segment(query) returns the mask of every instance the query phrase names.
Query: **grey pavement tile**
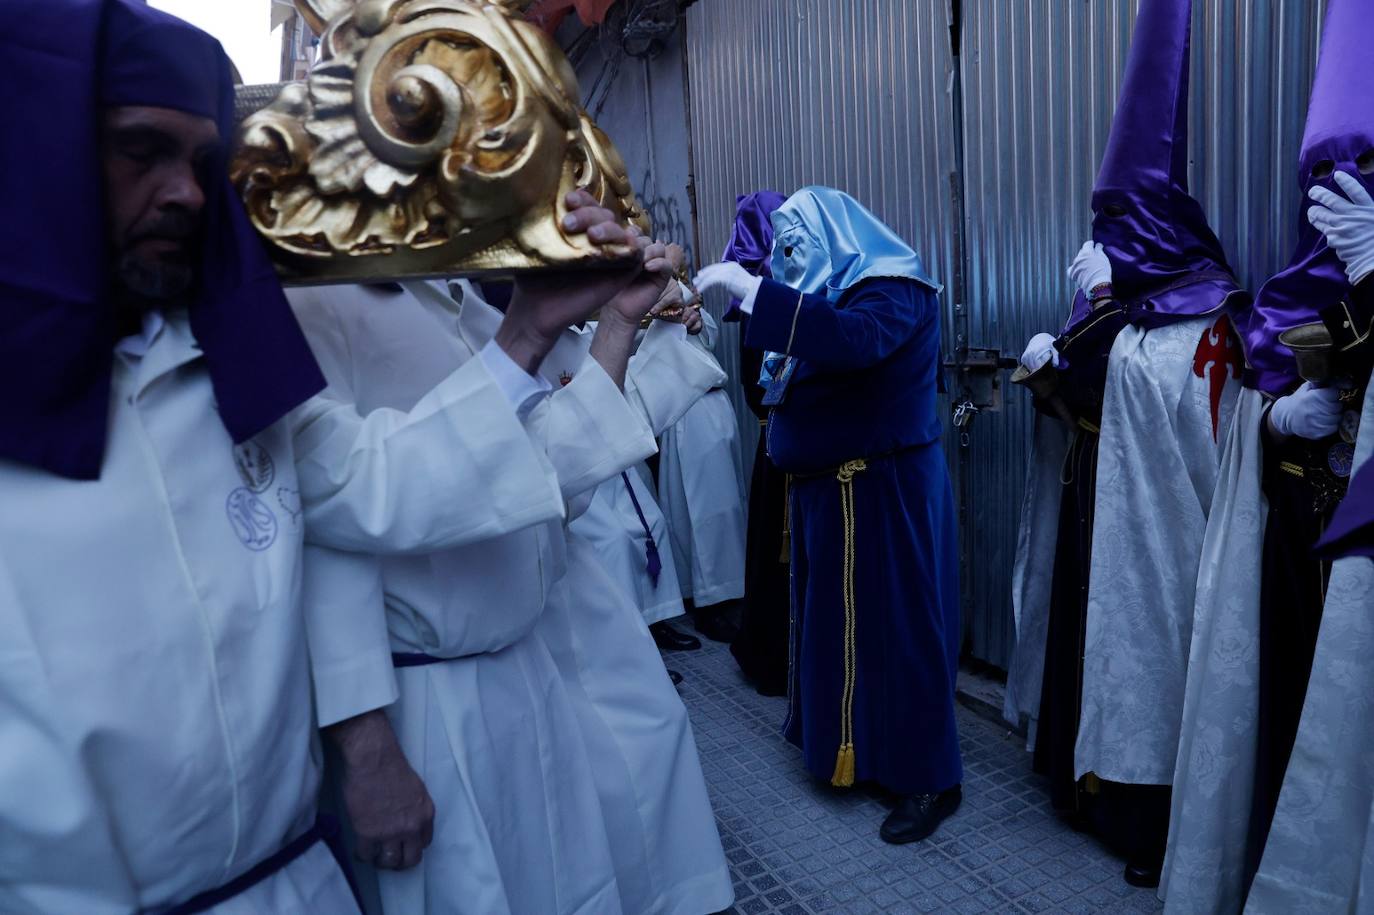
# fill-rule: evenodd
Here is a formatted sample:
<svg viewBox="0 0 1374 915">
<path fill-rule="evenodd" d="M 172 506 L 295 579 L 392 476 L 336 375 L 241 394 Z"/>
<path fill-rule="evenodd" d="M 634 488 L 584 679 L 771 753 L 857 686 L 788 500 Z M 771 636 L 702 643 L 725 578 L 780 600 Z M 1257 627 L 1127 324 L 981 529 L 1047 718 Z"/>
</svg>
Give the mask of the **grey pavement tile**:
<svg viewBox="0 0 1374 915">
<path fill-rule="evenodd" d="M 811 778 L 801 764 L 799 753 L 779 735 L 787 701 L 757 696 L 742 680 L 726 647 L 708 642 L 701 651 L 673 654 L 673 666 L 687 677 L 681 692 L 692 719 L 738 900 L 730 911 L 739 915 L 863 915 L 867 913 L 991 913 L 1158 912 L 1163 908 L 1152 892 L 1130 888 L 1121 879 L 1122 864 L 1090 837 L 1072 831 L 1049 807 L 1045 780 L 1033 774 L 1021 739 L 959 706 L 958 718 L 965 755 L 965 803 L 931 840 L 908 846 L 890 846 L 880 842 L 876 831 L 889 806 L 877 792 L 840 792 Z"/>
</svg>

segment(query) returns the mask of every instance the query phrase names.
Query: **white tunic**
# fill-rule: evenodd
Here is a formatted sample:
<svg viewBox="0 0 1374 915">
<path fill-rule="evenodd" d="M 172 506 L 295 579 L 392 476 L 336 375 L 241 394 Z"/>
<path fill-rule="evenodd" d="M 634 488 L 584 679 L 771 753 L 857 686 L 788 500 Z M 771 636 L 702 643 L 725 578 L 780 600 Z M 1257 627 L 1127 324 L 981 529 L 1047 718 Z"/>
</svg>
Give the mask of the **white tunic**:
<svg viewBox="0 0 1374 915">
<path fill-rule="evenodd" d="M 351 409 L 316 397 L 245 446 L 234 447 L 215 412 L 212 386 L 184 315 L 150 331 L 145 355 L 124 351 L 115 359 L 107 451 L 100 481 L 72 481 L 12 462 L 0 462 L 0 616 L 5 630 L 0 695 L 35 754 L 17 759 L 6 742 L 0 808 L 0 911 L 88 912 L 108 908 L 169 905 L 227 882 L 272 855 L 315 817 L 318 763 L 300 600 L 302 548 L 306 534 L 331 545 L 394 552 L 458 545 L 559 516 L 563 504 L 504 394 L 480 363 L 454 373 L 407 415 L 385 410 L 364 421 Z M 319 844 L 285 871 L 215 910 L 224 913 L 354 912 L 353 900 L 327 849 Z"/>
<path fill-rule="evenodd" d="M 668 523 L 652 491 L 647 469 L 606 481 L 596 491 L 588 509 L 572 521 L 571 530 L 591 543 L 611 576 L 629 594 L 646 622 L 650 624 L 680 616 L 685 612 L 673 542 Z M 656 436 L 678 422 L 707 391 L 724 383 L 726 376 L 714 359 L 690 341 L 682 325 L 656 321 L 645 334 L 630 364 L 626 382 L 626 397 L 640 410 Z M 555 383 L 569 376 L 576 366 L 556 354 L 545 363 L 546 376 Z M 662 567 L 656 585 L 647 570 L 646 525 L 656 544 Z M 593 330 L 589 327 L 574 337 L 589 346 Z M 687 389 L 674 384 L 678 378 L 689 380 Z"/>
<path fill-rule="evenodd" d="M 1254 788 L 1259 688 L 1260 588 L 1267 507 L 1262 490 L 1264 397 L 1254 390 L 1241 391 L 1202 547 L 1181 735 L 1175 773 L 1167 855 L 1159 891 L 1169 913 L 1236 913 L 1244 903 L 1246 851 Z"/>
<path fill-rule="evenodd" d="M 659 504 L 667 520 L 682 597 L 693 599 L 696 607 L 705 607 L 745 596 L 746 491 L 738 453 L 738 421 L 725 390 L 714 389 L 690 407 L 681 419 L 662 432 L 658 490 Z M 692 339 L 710 359 L 717 331 L 715 319 L 703 311 L 704 330 Z"/>
<path fill-rule="evenodd" d="M 1182 719 L 1199 563 L 1209 512 L 1240 383 L 1229 375 L 1219 403 L 1218 430 L 1214 440 L 1210 380 L 1195 373 L 1194 362 L 1201 338 L 1215 324 L 1215 317 L 1181 322 L 1148 332 L 1131 326 L 1117 336 L 1109 363 L 1099 455 L 1081 715 L 1075 757 L 1077 777 L 1093 772 L 1103 779 L 1130 784 L 1172 785 Z"/>
<path fill-rule="evenodd" d="M 417 871 L 381 875 L 385 911 L 578 912 L 707 912 L 729 907 L 732 892 L 684 708 L 667 680 L 646 629 L 589 553 L 557 525 L 539 531 L 548 548 L 529 543 L 500 555 L 465 552 L 433 557 L 432 568 L 444 567 L 444 589 L 420 589 L 423 576 L 387 565 L 388 613 L 397 650 L 436 652 L 435 646 L 413 642 L 417 618 L 442 632 L 498 629 L 505 610 L 517 616 L 552 584 L 548 601 L 529 635 L 498 653 L 402 672 L 402 700 L 391 712 L 407 754 L 423 775 L 437 806 L 436 842 Z M 550 359 L 579 366 L 572 381 L 531 414 L 528 425 L 576 510 L 589 500 L 572 496 L 653 449 L 648 430 L 627 414 L 627 401 L 585 353 L 585 343 L 569 332 Z M 424 363 L 419 353 L 461 359 L 487 344 L 501 318 L 464 282 L 461 306 L 433 288 L 409 287 L 438 321 L 423 347 L 411 346 L 406 368 Z M 635 405 L 635 416 L 671 407 L 671 397 L 698 396 L 700 382 L 667 374 L 662 363 L 645 389 L 659 394 Z M 632 452 L 613 463 L 614 437 L 599 426 L 639 429 Z M 408 337 L 415 324 L 379 313 L 375 334 Z M 589 572 L 595 582 L 590 591 L 570 598 L 569 582 L 584 581 Z M 394 375 L 394 359 L 367 366 L 355 356 L 351 364 Z M 393 353 L 402 343 L 383 336 L 373 348 Z M 565 730 L 576 730 L 577 748 L 568 748 Z M 557 678 L 547 675 L 550 656 L 557 661 Z"/>
<path fill-rule="evenodd" d="M 551 523 L 432 555 L 387 558 L 379 567 L 366 556 L 315 556 L 307 569 L 307 616 L 313 650 L 320 639 L 339 645 L 372 625 L 339 632 L 338 606 L 352 602 L 357 616 L 387 621 L 379 640 L 383 650 L 452 658 L 445 663 L 401 669 L 399 700 L 389 713 L 403 748 L 436 803 L 435 839 L 419 867 L 405 871 L 362 872 L 378 885 L 380 909 L 387 912 L 618 913 L 619 893 L 592 769 L 561 674 L 535 629 L 551 586 L 565 569 L 562 523 Z M 473 359 L 490 332 L 475 296 L 461 312 L 444 287 L 412 283 L 403 294 L 390 294 L 356 286 L 293 291 L 291 299 L 337 397 L 354 400 L 364 415 L 384 406 L 405 407 L 456 367 Z M 543 451 L 549 431 L 575 426 L 574 446 L 557 450 L 566 497 L 654 451 L 652 436 L 605 373 L 590 359 L 576 381 L 533 410 L 526 424 Z M 321 708 L 334 708 L 337 721 L 391 702 L 383 679 L 369 702 L 347 670 L 335 665 L 315 673 Z M 378 586 L 360 586 L 358 566 L 374 568 Z"/>
<path fill-rule="evenodd" d="M 1060 510 L 1062 501 L 1064 464 L 1074 431 L 1062 422 L 1037 414 L 1034 423 L 1033 447 L 1027 473 L 1013 573 L 1012 598 L 1017 639 L 1009 671 L 1003 713 L 1005 720 L 1012 725 L 1027 724 L 1029 749 L 1034 750 L 1040 708 Z"/>
<path fill-rule="evenodd" d="M 1302 716 L 1267 845 L 1245 909 L 1247 915 L 1308 915 L 1312 913 L 1374 913 L 1374 661 L 1374 561 L 1357 556 L 1334 563 Z M 1355 462 L 1357 470 L 1374 458 L 1374 398 L 1366 396 Z"/>
</svg>

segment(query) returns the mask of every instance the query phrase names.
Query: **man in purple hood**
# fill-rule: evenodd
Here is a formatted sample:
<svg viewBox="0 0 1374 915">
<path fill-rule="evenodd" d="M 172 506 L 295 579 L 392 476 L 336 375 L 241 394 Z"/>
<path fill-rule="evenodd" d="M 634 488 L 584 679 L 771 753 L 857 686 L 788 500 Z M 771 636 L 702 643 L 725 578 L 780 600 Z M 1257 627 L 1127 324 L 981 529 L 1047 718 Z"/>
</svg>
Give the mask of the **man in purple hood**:
<svg viewBox="0 0 1374 915">
<path fill-rule="evenodd" d="M 1037 446 L 1017 566 L 1018 650 L 1011 675 L 1017 687 L 1008 713 L 1038 719 L 1034 767 L 1049 778 L 1054 806 L 1101 834 L 1127 858 L 1126 880 L 1139 886 L 1157 883 L 1165 848 L 1170 796 L 1188 662 L 1195 580 L 1212 492 L 1239 385 L 1241 349 L 1231 324 L 1249 305 L 1203 212 L 1188 190 L 1188 116 L 1192 0 L 1142 0 L 1118 107 L 1093 196 L 1092 240 L 1083 246 L 1069 271 L 1077 292 L 1065 332 L 1034 337 L 1021 360 L 1027 371 L 1058 376 L 1058 391 L 1036 404 L 1052 417 L 1072 419 L 1071 440 L 1054 449 Z M 1052 557 L 1038 554 L 1038 544 L 1057 540 Z"/>
<path fill-rule="evenodd" d="M 0 684 L 4 752 L 0 764 L 0 912 L 349 912 L 355 904 L 316 819 L 318 760 L 300 605 L 302 551 L 306 540 L 346 550 L 399 553 L 456 546 L 560 517 L 564 506 L 516 412 L 538 388 L 531 376 L 564 327 L 620 292 L 656 298 L 663 281 L 643 278 L 639 267 L 541 285 L 557 294 L 520 289 L 490 351 L 444 380 L 410 412 L 383 411 L 362 420 L 352 408 L 315 397 L 324 382 L 225 174 L 233 95 L 227 58 L 210 36 L 133 0 L 13 0 L 0 39 L 5 131 L 0 132 L 0 383 L 0 626 L 6 634 Z M 573 195 L 567 229 L 629 253 L 638 240 L 585 195 Z"/>
<path fill-rule="evenodd" d="M 1369 450 L 1370 399 L 1365 394 L 1374 357 L 1374 205 L 1369 193 L 1374 165 L 1374 102 L 1364 88 L 1371 1 L 1330 0 L 1299 162 L 1299 186 L 1304 197 L 1297 245 L 1288 265 L 1265 283 L 1244 326 L 1248 369 L 1207 532 L 1178 768 L 1166 890 L 1171 911 L 1236 911 L 1249 895 L 1257 911 L 1347 910 L 1355 906 L 1355 880 L 1335 849 L 1364 846 L 1370 808 L 1366 769 L 1372 739 L 1364 715 L 1350 713 L 1349 697 L 1367 694 L 1374 567 L 1359 558 L 1330 563 L 1313 552 L 1324 531 L 1346 534 L 1337 506 L 1361 504 L 1360 487 L 1349 480 Z M 1325 353 L 1316 365 L 1301 349 L 1310 337 L 1325 337 Z"/>
</svg>

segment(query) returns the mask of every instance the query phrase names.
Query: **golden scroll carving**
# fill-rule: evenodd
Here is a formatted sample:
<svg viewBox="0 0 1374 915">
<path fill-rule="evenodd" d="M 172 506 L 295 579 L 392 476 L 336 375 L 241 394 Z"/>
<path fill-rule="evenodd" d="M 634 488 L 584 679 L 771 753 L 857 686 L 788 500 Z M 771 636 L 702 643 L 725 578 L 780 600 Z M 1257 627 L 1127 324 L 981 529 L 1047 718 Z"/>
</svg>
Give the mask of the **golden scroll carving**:
<svg viewBox="0 0 1374 915">
<path fill-rule="evenodd" d="M 561 50 L 539 29 L 517 17 L 522 0 L 493 3 L 458 0 L 296 0 L 304 17 L 322 33 L 320 58 L 306 82 L 284 84 L 272 103 L 241 121 L 231 165 L 231 176 L 285 281 L 302 283 L 488 273 L 598 265 L 631 252 L 603 250 L 562 229 L 565 194 L 581 187 L 624 218 L 648 227 L 616 148 L 580 106 L 577 80 Z"/>
</svg>

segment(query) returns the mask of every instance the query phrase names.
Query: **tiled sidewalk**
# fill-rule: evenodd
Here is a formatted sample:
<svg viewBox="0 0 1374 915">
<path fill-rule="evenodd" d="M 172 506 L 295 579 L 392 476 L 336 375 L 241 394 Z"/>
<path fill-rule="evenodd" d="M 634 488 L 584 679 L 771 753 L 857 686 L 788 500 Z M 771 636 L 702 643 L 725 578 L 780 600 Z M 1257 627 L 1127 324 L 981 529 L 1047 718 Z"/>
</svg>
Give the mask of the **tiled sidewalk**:
<svg viewBox="0 0 1374 915">
<path fill-rule="evenodd" d="M 799 754 L 778 735 L 786 701 L 760 697 L 743 681 L 726 647 L 708 641 L 703 651 L 669 654 L 668 663 L 687 677 L 680 689 L 690 712 L 736 887 L 736 912 L 746 915 L 823 913 L 1044 913 L 1155 912 L 1163 909 L 1153 892 L 1133 889 L 1122 881 L 1123 864 L 1093 841 L 1062 824 L 1051 811 L 1041 779 L 1031 772 L 1019 738 L 965 709 L 958 710 L 965 766 L 964 805 L 929 842 L 903 847 L 887 846 L 876 836 L 887 809 L 880 798 L 863 792 L 840 792 L 813 781 L 801 766 Z"/>
</svg>

